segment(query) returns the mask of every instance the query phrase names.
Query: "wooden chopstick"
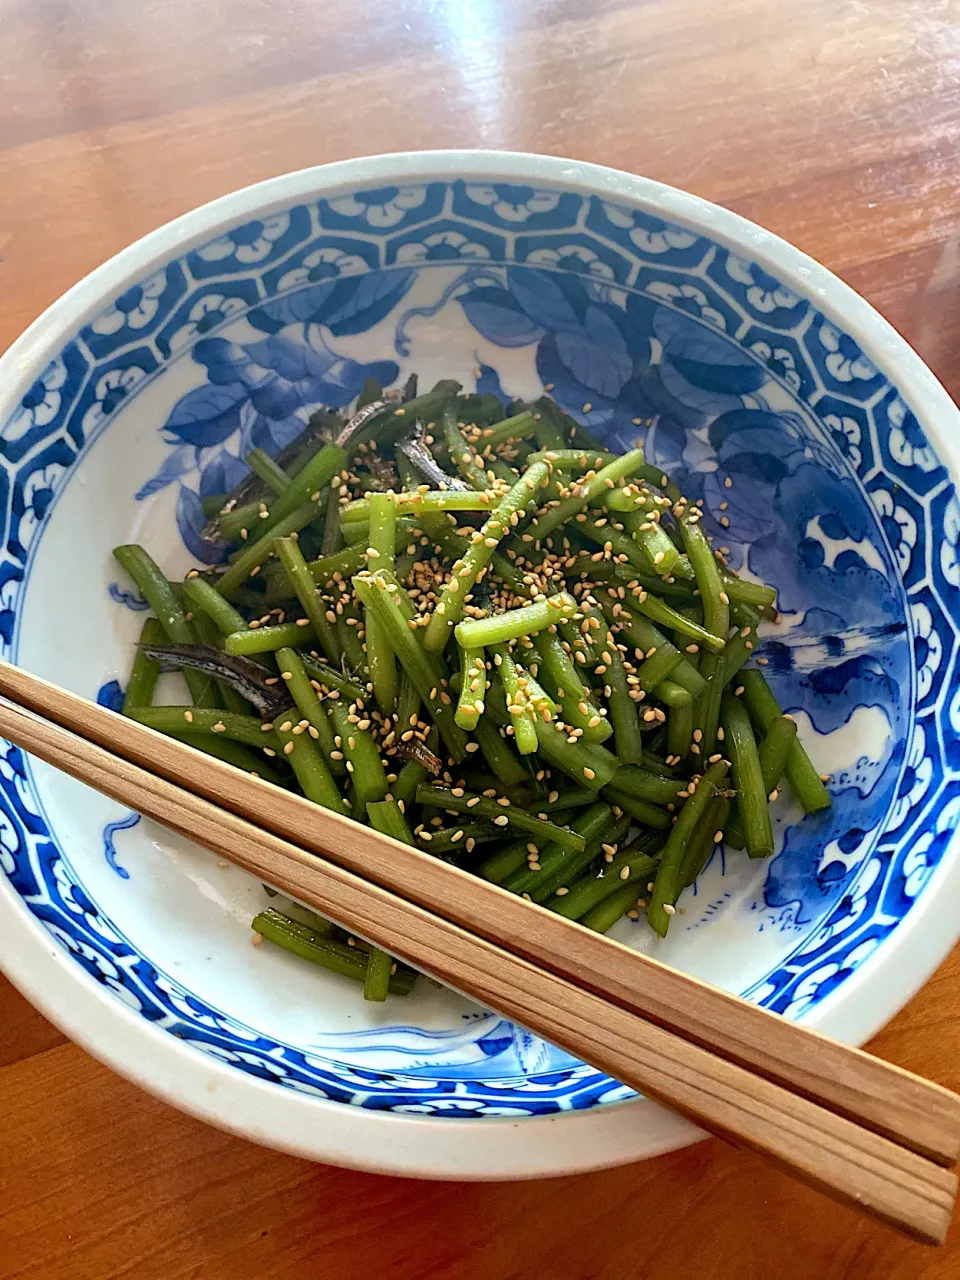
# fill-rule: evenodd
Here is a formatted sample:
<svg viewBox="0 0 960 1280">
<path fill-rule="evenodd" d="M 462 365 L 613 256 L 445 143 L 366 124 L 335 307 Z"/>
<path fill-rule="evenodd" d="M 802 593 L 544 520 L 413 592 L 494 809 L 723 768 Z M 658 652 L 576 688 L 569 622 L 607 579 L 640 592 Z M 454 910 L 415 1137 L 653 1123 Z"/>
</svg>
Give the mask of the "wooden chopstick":
<svg viewBox="0 0 960 1280">
<path fill-rule="evenodd" d="M 387 889 L 638 1014 L 659 1025 L 945 1166 L 952 1166 L 960 1154 L 960 1098 L 940 1086 L 818 1034 L 651 959 L 418 850 L 390 841 L 367 828 L 254 778 L 241 778 L 235 769 L 0 660 L 0 694 L 95 743 Z"/>
<path fill-rule="evenodd" d="M 23 708 L 0 701 L 0 735 L 100 791 L 187 836 L 410 963 L 488 1005 L 734 1143 L 752 1149 L 808 1183 L 928 1244 L 942 1242 L 949 1225 L 957 1189 L 956 1177 L 933 1162 L 661 1028 L 400 897 L 290 843 Z M 200 754 L 184 746 L 182 764 L 186 772 L 195 766 Z"/>
</svg>

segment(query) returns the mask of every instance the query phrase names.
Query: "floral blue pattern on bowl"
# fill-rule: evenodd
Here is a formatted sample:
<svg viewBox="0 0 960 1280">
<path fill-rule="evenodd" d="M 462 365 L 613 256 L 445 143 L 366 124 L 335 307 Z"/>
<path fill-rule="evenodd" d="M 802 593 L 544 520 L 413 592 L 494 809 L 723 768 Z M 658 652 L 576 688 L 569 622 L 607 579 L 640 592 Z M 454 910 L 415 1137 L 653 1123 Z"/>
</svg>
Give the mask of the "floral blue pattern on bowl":
<svg viewBox="0 0 960 1280">
<path fill-rule="evenodd" d="M 36 551 L 82 461 L 105 449 L 153 388 L 176 375 L 178 390 L 146 429 L 164 442 L 161 464 L 129 489 L 135 508 L 173 499 L 178 536 L 191 556 L 207 561 L 217 553 L 199 539 L 203 498 L 231 489 L 246 471 L 241 457 L 255 445 L 275 453 L 297 434 L 314 406 L 349 404 L 369 375 L 390 383 L 416 369 L 504 396 L 533 394 L 541 384 L 609 446 L 622 450 L 642 434 L 650 458 L 705 505 L 709 529 L 736 567 L 778 585 L 785 624 L 759 650 L 779 698 L 831 757 L 833 810 L 801 821 L 788 811 L 780 849 L 753 884 L 738 879 L 734 861 L 713 867 L 684 905 L 683 936 L 718 935 L 739 891 L 737 928 L 764 937 L 761 960 L 739 986 L 745 995 L 792 1018 L 802 1016 L 845 983 L 906 919 L 944 851 L 960 810 L 960 697 L 956 692 L 960 508 L 946 472 L 902 396 L 847 335 L 763 268 L 698 233 L 645 212 L 572 191 L 456 181 L 363 190 L 286 209 L 236 227 L 140 280 L 81 330 L 34 383 L 0 433 L 6 536 L 0 568 L 3 655 L 21 660 L 21 620 Z M 0 765 L 0 865 L 17 893 L 79 965 L 144 1017 L 245 1072 L 306 1092 L 371 1108 L 435 1114 L 529 1115 L 585 1107 L 630 1096 L 621 1086 L 493 1015 L 460 1011 L 444 1026 L 384 1025 L 331 1031 L 295 1045 L 264 1034 L 151 960 L 87 891 L 83 863 L 62 846 L 24 755 L 8 746 Z M 137 883 L 137 862 L 114 844 L 132 824 L 121 817 L 107 824 L 102 848 L 129 893 Z M 113 581 L 99 606 L 122 614 L 144 607 L 128 584 Z M 114 706 L 123 692 L 115 672 L 103 671 L 102 700 Z M 637 942 L 646 926 L 624 924 L 620 937 Z M 407 1019 L 406 1006 L 390 1002 L 390 1019 Z"/>
</svg>

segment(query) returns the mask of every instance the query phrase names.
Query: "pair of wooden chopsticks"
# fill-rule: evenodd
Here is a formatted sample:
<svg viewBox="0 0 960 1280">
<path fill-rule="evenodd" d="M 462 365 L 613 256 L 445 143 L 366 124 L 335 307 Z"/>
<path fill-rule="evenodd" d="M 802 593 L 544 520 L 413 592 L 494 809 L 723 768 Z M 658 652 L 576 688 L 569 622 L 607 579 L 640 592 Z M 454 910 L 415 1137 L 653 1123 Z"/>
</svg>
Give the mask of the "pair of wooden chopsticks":
<svg viewBox="0 0 960 1280">
<path fill-rule="evenodd" d="M 733 1143 L 752 1149 L 813 1186 L 924 1242 L 942 1243 L 951 1218 L 958 1182 L 948 1168 L 960 1155 L 960 1097 L 932 1083 L 761 1010 L 406 845 L 400 844 L 0 661 L 0 735 L 83 782 L 201 844 L 359 935 L 485 1004 Z"/>
</svg>

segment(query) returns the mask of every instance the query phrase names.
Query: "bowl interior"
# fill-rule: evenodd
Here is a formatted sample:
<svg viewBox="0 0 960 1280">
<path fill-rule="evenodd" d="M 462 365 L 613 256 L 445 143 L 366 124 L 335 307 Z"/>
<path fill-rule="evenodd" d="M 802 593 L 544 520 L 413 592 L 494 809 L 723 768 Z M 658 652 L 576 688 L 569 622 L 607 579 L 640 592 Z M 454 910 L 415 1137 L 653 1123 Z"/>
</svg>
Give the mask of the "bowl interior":
<svg viewBox="0 0 960 1280">
<path fill-rule="evenodd" d="M 416 370 L 424 386 L 443 376 L 506 397 L 551 394 L 613 449 L 642 438 L 650 458 L 706 507 L 708 527 L 737 569 L 777 585 L 784 621 L 756 649 L 785 709 L 792 711 L 813 757 L 832 778 L 833 810 L 806 820 L 786 796 L 777 808 L 778 852 L 766 863 L 720 854 L 688 893 L 658 956 L 792 1017 L 813 1016 L 904 923 L 945 850 L 957 813 L 955 709 L 945 695 L 955 658 L 958 504 L 944 467 L 896 385 L 864 356 L 853 336 L 747 255 L 645 207 L 566 189 L 464 179 L 345 190 L 265 212 L 185 250 L 111 298 L 38 375 L 1 428 L 0 443 L 11 514 L 2 561 L 4 654 L 42 675 L 111 705 L 118 703 L 145 607 L 110 557 L 112 545 L 138 539 L 174 574 L 213 554 L 199 538 L 203 498 L 228 491 L 246 471 L 241 459 L 256 444 L 274 453 L 296 435 L 315 406 L 348 404 L 370 374 L 389 384 Z M 630 1096 L 620 1085 L 454 994 L 423 982 L 412 999 L 368 1007 L 353 984 L 250 941 L 250 918 L 269 900 L 255 880 L 8 747 L 0 784 L 4 826 L 0 859 L 13 891 L 86 972 L 144 1017 L 239 1069 L 290 1088 L 368 1107 L 435 1114 L 527 1115 L 596 1105 Z M 653 952 L 645 923 L 621 922 L 614 936 Z"/>
</svg>

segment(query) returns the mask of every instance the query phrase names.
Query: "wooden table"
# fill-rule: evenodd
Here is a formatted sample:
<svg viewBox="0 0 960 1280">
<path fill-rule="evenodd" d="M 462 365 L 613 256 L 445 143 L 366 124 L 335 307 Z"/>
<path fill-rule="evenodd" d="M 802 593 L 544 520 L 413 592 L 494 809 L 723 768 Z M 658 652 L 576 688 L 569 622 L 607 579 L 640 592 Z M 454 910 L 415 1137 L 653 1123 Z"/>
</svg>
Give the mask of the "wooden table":
<svg viewBox="0 0 960 1280">
<path fill-rule="evenodd" d="M 133 239 L 203 201 L 286 170 L 369 152 L 460 145 L 522 149 L 574 156 L 647 174 L 725 204 L 792 240 L 852 283 L 904 333 L 955 395 L 960 389 L 960 3 L 952 0 L 430 0 L 0 0 L 0 350 L 69 285 Z M 345 1172 L 272 1153 L 188 1119 L 122 1081 L 74 1047 L 0 979 L 0 1277 L 46 1280 L 216 1280 L 221 1277 L 351 1277 L 600 1280 L 617 1277 L 935 1280 L 960 1274 L 960 1231 L 938 1252 L 902 1241 L 714 1141 L 642 1165 L 575 1178 L 517 1185 L 431 1184 Z M 960 1088 L 960 961 L 956 954 L 874 1043 L 876 1053 Z"/>
</svg>

